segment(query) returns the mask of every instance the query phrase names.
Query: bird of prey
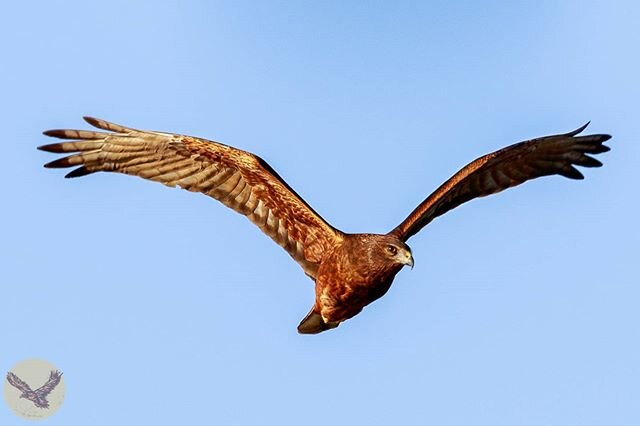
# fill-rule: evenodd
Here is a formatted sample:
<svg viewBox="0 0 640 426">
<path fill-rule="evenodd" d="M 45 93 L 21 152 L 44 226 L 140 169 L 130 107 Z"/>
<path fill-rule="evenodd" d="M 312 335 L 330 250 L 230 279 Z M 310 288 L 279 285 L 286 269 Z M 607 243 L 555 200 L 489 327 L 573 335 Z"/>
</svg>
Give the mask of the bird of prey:
<svg viewBox="0 0 640 426">
<path fill-rule="evenodd" d="M 36 406 L 40 408 L 47 409 L 49 408 L 49 403 L 46 398 L 56 387 L 60 382 L 62 376 L 62 372 L 56 370 L 52 370 L 46 383 L 42 386 L 34 391 L 29 385 L 12 372 L 8 372 L 6 378 L 9 383 L 21 392 L 20 398 L 24 398 L 29 400 Z"/>
<path fill-rule="evenodd" d="M 73 130 L 47 130 L 44 135 L 69 140 L 38 147 L 46 152 L 72 154 L 45 164 L 46 168 L 64 168 L 78 166 L 65 177 L 78 177 L 101 171 L 128 174 L 207 195 L 245 216 L 286 251 L 315 283 L 315 301 L 310 311 L 298 326 L 299 333 L 313 334 L 337 327 L 342 322 L 356 315 L 367 305 L 384 295 L 390 287 L 395 276 L 405 265 L 413 267 L 414 259 L 406 241 L 437 217 L 469 200 L 495 193 L 538 177 L 557 174 L 572 179 L 583 179 L 583 175 L 573 166 L 598 167 L 603 164 L 587 154 L 600 154 L 610 149 L 602 144 L 612 136 L 604 134 L 579 135 L 589 123 L 569 133 L 548 136 L 518 143 L 481 157 L 465 166 L 431 194 L 397 226 L 386 234 L 352 234 L 343 232 L 330 225 L 315 211 L 261 158 L 251 153 L 216 142 L 190 136 L 154 131 L 139 130 L 85 116 L 86 122 L 103 131 Z"/>
</svg>

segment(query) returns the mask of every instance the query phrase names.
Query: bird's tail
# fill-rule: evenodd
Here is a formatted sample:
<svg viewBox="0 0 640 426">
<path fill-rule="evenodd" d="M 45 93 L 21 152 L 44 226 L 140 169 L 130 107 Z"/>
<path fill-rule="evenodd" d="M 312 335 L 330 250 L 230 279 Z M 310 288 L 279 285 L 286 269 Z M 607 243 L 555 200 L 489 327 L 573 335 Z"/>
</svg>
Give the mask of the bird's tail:
<svg viewBox="0 0 640 426">
<path fill-rule="evenodd" d="M 334 322 L 326 323 L 318 312 L 317 313 L 314 306 L 310 311 L 300 323 L 297 329 L 300 334 L 317 334 L 330 329 L 336 328 L 340 323 L 338 322 Z"/>
</svg>

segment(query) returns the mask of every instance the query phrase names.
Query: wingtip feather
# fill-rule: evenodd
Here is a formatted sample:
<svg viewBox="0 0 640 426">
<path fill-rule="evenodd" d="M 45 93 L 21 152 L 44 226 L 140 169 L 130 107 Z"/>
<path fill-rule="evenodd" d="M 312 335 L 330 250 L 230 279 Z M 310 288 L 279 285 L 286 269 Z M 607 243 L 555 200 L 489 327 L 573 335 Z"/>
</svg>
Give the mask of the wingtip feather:
<svg viewBox="0 0 640 426">
<path fill-rule="evenodd" d="M 567 178 L 577 180 L 582 180 L 584 179 L 584 175 L 578 170 L 574 167 L 572 166 L 568 166 L 558 172 L 561 175 Z"/>
<path fill-rule="evenodd" d="M 84 116 L 82 117 L 84 121 L 93 126 L 99 128 L 103 128 L 100 123 L 104 120 L 102 120 L 91 116 Z"/>
<path fill-rule="evenodd" d="M 49 144 L 38 146 L 37 149 L 43 151 L 51 153 L 65 153 L 70 151 L 65 149 L 65 144 L 63 143 L 52 143 L 54 144 Z"/>
<path fill-rule="evenodd" d="M 589 126 L 590 122 L 590 120 L 585 123 L 585 124 L 578 128 L 568 133 L 567 132 L 567 136 L 574 136 L 579 134 L 583 131 Z"/>
<path fill-rule="evenodd" d="M 127 133 L 134 132 L 137 130 L 122 125 L 111 122 L 101 119 L 89 116 L 84 116 L 83 119 L 92 126 L 105 130 L 118 133 Z"/>
<path fill-rule="evenodd" d="M 59 160 L 59 159 L 44 164 L 43 167 L 49 169 L 54 168 L 58 168 L 67 167 L 65 166 L 60 165 Z"/>
<path fill-rule="evenodd" d="M 593 168 L 594 167 L 602 167 L 603 163 L 600 161 L 594 158 L 587 155 L 583 155 L 583 158 L 578 162 L 575 163 L 581 166 Z"/>
<path fill-rule="evenodd" d="M 65 175 L 65 178 L 69 179 L 70 178 L 75 178 L 85 176 L 96 172 L 94 171 L 88 170 L 84 165 L 73 170 Z"/>
<path fill-rule="evenodd" d="M 63 139 L 67 139 L 69 138 L 68 133 L 69 131 L 65 129 L 50 129 L 42 132 L 45 136 Z"/>
</svg>

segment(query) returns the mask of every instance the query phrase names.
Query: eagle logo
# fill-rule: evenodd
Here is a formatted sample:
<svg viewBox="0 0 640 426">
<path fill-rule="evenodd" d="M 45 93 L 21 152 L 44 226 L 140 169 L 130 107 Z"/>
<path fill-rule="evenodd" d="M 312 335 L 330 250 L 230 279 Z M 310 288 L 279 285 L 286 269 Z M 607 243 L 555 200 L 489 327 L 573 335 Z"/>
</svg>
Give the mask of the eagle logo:
<svg viewBox="0 0 640 426">
<path fill-rule="evenodd" d="M 24 381 L 15 374 L 11 372 L 8 372 L 6 378 L 9 383 L 10 384 L 21 392 L 20 398 L 26 399 L 32 402 L 37 407 L 44 409 L 49 409 L 49 402 L 46 398 L 58 385 L 60 383 L 63 373 L 57 370 L 51 370 L 50 375 L 45 384 L 35 390 L 34 390 Z"/>
</svg>

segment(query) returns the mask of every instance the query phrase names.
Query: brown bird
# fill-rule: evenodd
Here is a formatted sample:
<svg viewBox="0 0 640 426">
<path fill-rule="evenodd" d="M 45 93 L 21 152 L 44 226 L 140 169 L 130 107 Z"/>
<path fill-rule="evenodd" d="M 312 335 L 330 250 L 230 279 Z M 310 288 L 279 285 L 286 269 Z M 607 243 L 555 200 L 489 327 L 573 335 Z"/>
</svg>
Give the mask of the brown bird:
<svg viewBox="0 0 640 426">
<path fill-rule="evenodd" d="M 7 372 L 7 381 L 13 386 L 22 392 L 19 398 L 26 398 L 39 408 L 48 409 L 50 404 L 46 398 L 55 388 L 60 382 L 62 376 L 62 372 L 56 370 L 52 370 L 46 383 L 42 386 L 34 391 L 29 385 L 12 372 Z"/>
<path fill-rule="evenodd" d="M 602 143 L 610 139 L 610 135 L 601 134 L 578 136 L 589 123 L 572 132 L 540 138 L 518 143 L 479 158 L 463 168 L 428 197 L 401 223 L 387 234 L 347 234 L 331 226 L 302 199 L 264 160 L 254 154 L 212 141 L 189 136 L 153 131 L 137 130 L 90 117 L 84 117 L 88 123 L 107 132 L 79 130 L 47 130 L 44 135 L 72 141 L 43 145 L 39 149 L 54 153 L 73 153 L 44 165 L 49 168 L 78 167 L 65 176 L 69 178 L 84 176 L 98 171 L 119 172 L 206 194 L 245 216 L 285 250 L 315 283 L 315 303 L 298 327 L 299 333 L 314 334 L 336 327 L 342 322 L 356 315 L 367 305 L 384 295 L 389 289 L 396 274 L 406 265 L 413 267 L 414 262 L 411 250 L 405 242 L 434 219 L 466 201 L 498 192 L 538 177 L 557 174 L 573 179 L 583 179 L 583 175 L 573 166 L 598 167 L 603 164 L 586 154 L 600 154 L 610 149 Z"/>
</svg>

